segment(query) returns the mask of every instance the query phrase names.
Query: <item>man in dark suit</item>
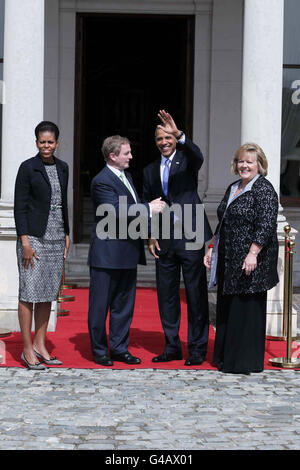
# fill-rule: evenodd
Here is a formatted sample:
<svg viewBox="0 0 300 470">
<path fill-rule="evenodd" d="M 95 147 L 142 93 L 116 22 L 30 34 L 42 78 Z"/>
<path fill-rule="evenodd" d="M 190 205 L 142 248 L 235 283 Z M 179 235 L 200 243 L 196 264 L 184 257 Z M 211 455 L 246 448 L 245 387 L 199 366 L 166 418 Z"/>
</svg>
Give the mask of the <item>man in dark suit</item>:
<svg viewBox="0 0 300 470">
<path fill-rule="evenodd" d="M 144 170 L 144 181 L 143 196 L 145 201 L 149 201 L 155 198 L 162 197 L 170 207 L 177 205 L 185 213 L 185 207 L 190 206 L 191 210 L 189 219 L 183 217 L 182 221 L 183 227 L 182 236 L 175 235 L 175 228 L 178 221 L 175 216 L 170 219 L 170 236 L 166 238 L 161 232 L 159 239 L 149 238 L 149 250 L 156 260 L 156 273 L 157 291 L 160 315 L 165 335 L 165 348 L 163 353 L 153 358 L 152 362 L 163 362 L 182 359 L 182 350 L 179 336 L 180 318 L 180 275 L 182 270 L 185 285 L 188 317 L 188 347 L 189 355 L 184 364 L 190 366 L 202 364 L 206 356 L 208 337 L 208 302 L 206 272 L 203 262 L 204 252 L 203 242 L 211 239 L 212 233 L 204 211 L 202 213 L 201 230 L 203 230 L 202 243 L 191 247 L 191 243 L 198 242 L 187 237 L 187 222 L 191 224 L 192 233 L 199 229 L 197 222 L 197 210 L 202 203 L 198 195 L 198 172 L 203 162 L 203 156 L 199 148 L 179 130 L 170 114 L 163 110 L 158 115 L 163 125 L 157 125 L 155 136 L 156 145 L 161 155 L 159 159 L 148 165 Z"/>
<path fill-rule="evenodd" d="M 123 171 L 128 168 L 132 157 L 130 143 L 127 138 L 119 136 L 110 136 L 103 141 L 102 152 L 107 165 L 93 179 L 91 185 L 91 193 L 95 214 L 95 222 L 91 237 L 88 262 L 90 269 L 90 284 L 88 322 L 91 344 L 95 362 L 105 366 L 113 366 L 113 360 L 124 362 L 128 364 L 137 364 L 141 362 L 139 358 L 132 356 L 128 350 L 129 338 L 129 331 L 133 315 L 136 289 L 137 263 L 146 264 L 143 242 L 142 238 L 130 237 L 130 233 L 122 234 L 121 219 L 126 219 L 126 224 L 135 218 L 130 215 L 134 205 L 138 204 L 139 200 L 130 175 Z M 151 214 L 162 211 L 166 204 L 160 198 L 140 206 L 146 214 L 146 224 Z M 103 221 L 106 210 L 111 210 L 115 216 L 110 221 L 111 225 L 105 234 L 99 232 L 99 227 Z M 108 346 L 106 332 L 106 318 L 110 309 L 109 337 L 110 349 L 110 358 L 108 354 Z"/>
</svg>

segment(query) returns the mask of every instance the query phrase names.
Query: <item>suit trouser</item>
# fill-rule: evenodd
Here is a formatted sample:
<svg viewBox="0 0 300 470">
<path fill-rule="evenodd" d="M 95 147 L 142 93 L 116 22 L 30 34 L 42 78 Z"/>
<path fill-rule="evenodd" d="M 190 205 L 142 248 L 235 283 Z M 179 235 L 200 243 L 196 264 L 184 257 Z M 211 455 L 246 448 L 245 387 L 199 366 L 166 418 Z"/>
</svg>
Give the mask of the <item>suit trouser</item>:
<svg viewBox="0 0 300 470">
<path fill-rule="evenodd" d="M 204 251 L 204 247 L 200 250 L 185 250 L 185 240 L 171 240 L 171 245 L 167 253 L 159 255 L 159 259 L 156 260 L 156 274 L 158 301 L 161 320 L 165 335 L 165 352 L 170 353 L 174 353 L 181 352 L 181 344 L 179 336 L 180 319 L 181 315 L 180 300 L 180 275 L 182 271 L 185 286 L 187 305 L 188 331 L 188 350 L 190 355 L 198 355 L 205 357 L 207 349 L 209 325 L 207 282 L 206 277 L 206 270 L 203 263 Z"/>
<path fill-rule="evenodd" d="M 109 326 L 109 335 L 110 353 L 115 354 L 121 354 L 128 351 L 129 337 L 129 331 L 132 320 L 134 309 L 136 290 L 136 269 L 124 269 L 120 270 L 114 269 L 95 268 L 90 267 L 90 282 L 89 301 L 88 322 L 92 351 L 95 357 L 108 354 L 108 346 L 106 330 L 106 321 L 108 310 L 110 311 Z"/>
</svg>

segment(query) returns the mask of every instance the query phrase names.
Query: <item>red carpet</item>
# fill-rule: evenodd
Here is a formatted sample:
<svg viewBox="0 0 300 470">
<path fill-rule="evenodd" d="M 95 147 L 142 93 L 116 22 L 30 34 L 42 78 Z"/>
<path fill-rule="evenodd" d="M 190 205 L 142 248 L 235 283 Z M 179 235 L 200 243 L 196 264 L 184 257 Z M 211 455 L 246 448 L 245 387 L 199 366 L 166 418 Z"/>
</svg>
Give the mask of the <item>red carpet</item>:
<svg viewBox="0 0 300 470">
<path fill-rule="evenodd" d="M 72 368 L 104 368 L 94 363 L 91 352 L 87 322 L 88 302 L 88 288 L 68 290 L 63 291 L 65 295 L 75 295 L 75 301 L 61 304 L 61 308 L 69 309 L 69 315 L 58 317 L 56 331 L 48 333 L 48 349 L 52 355 L 57 355 L 64 363 L 59 367 Z M 155 289 L 147 288 L 138 288 L 137 292 L 134 316 L 130 332 L 130 342 L 129 349 L 132 354 L 141 358 L 142 362 L 139 366 L 129 366 L 120 362 L 115 362 L 113 369 L 158 368 L 156 369 L 188 369 L 184 364 L 184 360 L 168 362 L 157 365 L 151 362 L 152 357 L 163 352 L 164 344 L 164 337 L 161 326 L 158 309 Z M 22 348 L 21 333 L 14 333 L 10 336 L 2 339 L 5 350 L 5 356 L 1 347 L 0 354 L 5 357 L 5 363 L 1 366 L 10 367 L 24 367 L 20 359 Z M 281 341 L 266 341 L 265 369 L 275 369 L 268 361 L 271 357 L 286 357 L 286 343 Z M 182 315 L 180 335 L 182 342 L 184 359 L 188 356 L 186 340 L 187 334 L 186 305 L 184 291 L 182 291 Z M 207 369 L 217 370 L 212 365 L 212 358 L 214 339 L 214 329 L 210 326 L 207 360 L 200 366 L 193 367 L 193 369 Z M 295 357 L 298 351 L 294 350 Z M 300 349 L 297 354 L 300 355 Z"/>
</svg>

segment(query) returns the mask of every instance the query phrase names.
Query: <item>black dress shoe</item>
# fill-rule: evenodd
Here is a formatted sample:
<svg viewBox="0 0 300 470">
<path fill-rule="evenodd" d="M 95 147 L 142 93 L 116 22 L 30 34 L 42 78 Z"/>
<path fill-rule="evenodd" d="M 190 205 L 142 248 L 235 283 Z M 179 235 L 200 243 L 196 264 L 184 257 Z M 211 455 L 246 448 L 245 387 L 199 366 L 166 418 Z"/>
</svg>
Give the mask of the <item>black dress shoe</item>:
<svg viewBox="0 0 300 470">
<path fill-rule="evenodd" d="M 219 361 L 221 362 L 212 362 L 212 366 L 217 368 L 219 370 L 217 371 L 222 371 L 223 369 L 223 362 Z"/>
<path fill-rule="evenodd" d="M 178 352 L 176 353 L 167 353 L 165 352 L 160 355 L 156 356 L 152 358 L 152 362 L 158 363 L 163 362 L 168 362 L 174 360 L 181 360 L 182 358 L 182 354 Z"/>
<path fill-rule="evenodd" d="M 250 375 L 250 372 L 248 371 L 238 371 L 222 370 L 224 369 L 220 370 L 224 373 L 234 374 L 243 375 L 248 375 L 246 376 Z"/>
<path fill-rule="evenodd" d="M 137 357 L 132 356 L 130 352 L 126 352 L 124 353 L 111 355 L 113 360 L 126 363 L 127 364 L 137 364 L 141 363 L 141 359 Z"/>
<path fill-rule="evenodd" d="M 98 364 L 105 366 L 113 366 L 113 361 L 108 356 L 104 355 L 100 356 L 95 357 L 95 362 Z"/>
<path fill-rule="evenodd" d="M 201 356 L 191 356 L 186 359 L 185 364 L 187 366 L 201 365 L 204 361 L 204 358 Z"/>
</svg>

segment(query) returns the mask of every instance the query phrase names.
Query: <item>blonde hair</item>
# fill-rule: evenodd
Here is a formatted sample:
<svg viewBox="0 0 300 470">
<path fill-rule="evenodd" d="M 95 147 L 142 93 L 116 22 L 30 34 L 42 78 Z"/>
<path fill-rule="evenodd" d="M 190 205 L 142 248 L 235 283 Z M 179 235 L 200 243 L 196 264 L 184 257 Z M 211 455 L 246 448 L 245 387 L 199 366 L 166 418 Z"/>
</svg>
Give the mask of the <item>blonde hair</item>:
<svg viewBox="0 0 300 470">
<path fill-rule="evenodd" d="M 235 153 L 233 158 L 231 162 L 231 170 L 233 174 L 237 175 L 238 173 L 237 164 L 241 154 L 245 153 L 249 153 L 256 156 L 258 167 L 258 173 L 264 176 L 266 176 L 268 172 L 268 162 L 264 152 L 260 146 L 254 143 L 246 143 L 239 148 Z"/>
</svg>

